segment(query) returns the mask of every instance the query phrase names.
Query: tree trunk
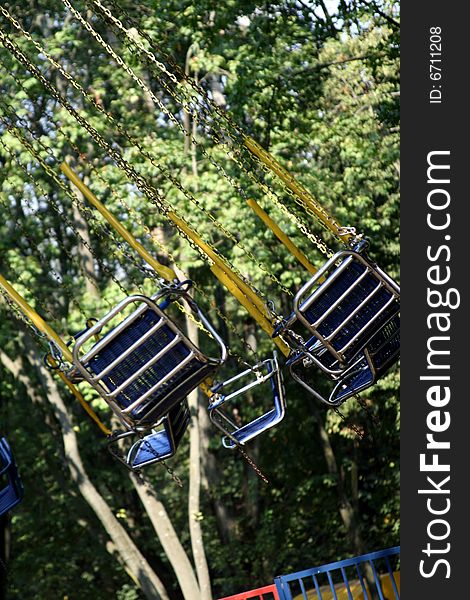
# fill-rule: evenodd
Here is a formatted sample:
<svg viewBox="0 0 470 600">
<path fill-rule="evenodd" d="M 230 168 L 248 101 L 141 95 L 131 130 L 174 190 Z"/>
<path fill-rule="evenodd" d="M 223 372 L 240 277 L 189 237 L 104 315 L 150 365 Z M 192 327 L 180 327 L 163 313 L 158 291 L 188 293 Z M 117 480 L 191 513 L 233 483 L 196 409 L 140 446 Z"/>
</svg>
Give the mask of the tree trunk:
<svg viewBox="0 0 470 600">
<path fill-rule="evenodd" d="M 134 485 L 154 528 L 166 555 L 168 558 L 173 568 L 185 600 L 194 600 L 199 594 L 199 586 L 190 561 L 175 531 L 164 506 L 160 501 L 155 491 L 144 478 L 139 478 L 136 474 L 131 473 L 130 478 Z"/>
<path fill-rule="evenodd" d="M 67 464 L 72 478 L 82 495 L 102 524 L 109 536 L 127 573 L 141 589 L 144 596 L 150 600 L 170 600 L 162 583 L 116 518 L 106 502 L 99 493 L 89 478 L 82 462 L 70 414 L 60 394 L 58 386 L 45 367 L 38 366 L 37 370 L 44 389 L 45 396 L 51 404 L 56 418 L 60 425 Z M 37 396 L 34 383 L 27 374 L 31 367 L 22 359 L 22 368 L 18 363 L 11 360 L 4 352 L 0 350 L 0 360 L 7 369 L 11 371 L 15 378 L 25 385 L 29 397 Z M 28 352 L 31 363 L 36 365 L 42 365 L 42 361 L 36 356 Z"/>
<path fill-rule="evenodd" d="M 346 492 L 345 485 L 345 476 L 343 468 L 339 468 L 330 439 L 323 422 L 324 415 L 316 403 L 312 399 L 311 404 L 313 413 L 317 424 L 320 440 L 328 471 L 332 475 L 336 478 L 337 482 L 338 504 L 339 511 L 343 524 L 352 543 L 356 554 L 360 555 L 365 553 L 365 548 L 359 524 L 358 525 L 356 512 L 353 505 L 350 501 Z M 371 595 L 371 600 L 379 600 L 379 596 L 376 590 L 374 575 L 370 565 L 367 561 L 364 565 L 365 576 Z"/>
<path fill-rule="evenodd" d="M 86 293 L 95 299 L 99 297 L 99 290 L 96 281 L 94 258 L 91 251 L 91 242 L 87 223 L 76 204 L 74 202 L 72 207 L 74 224 L 81 237 L 77 239 L 77 248 L 80 265 L 84 275 Z M 85 199 L 81 191 L 70 182 L 70 187 L 81 203 L 85 203 Z M 74 160 L 69 156 L 65 162 L 72 163 L 70 167 L 74 167 Z"/>
<path fill-rule="evenodd" d="M 190 454 L 189 467 L 190 471 L 189 484 L 188 509 L 189 525 L 192 550 L 200 591 L 200 600 L 212 600 L 210 577 L 204 547 L 201 524 L 200 499 L 201 477 L 201 459 L 200 438 L 198 418 L 198 388 L 188 395 L 188 402 L 191 416 L 190 425 Z M 197 325 L 187 317 L 186 324 L 189 339 L 198 347 L 198 332 Z"/>
<path fill-rule="evenodd" d="M 220 468 L 213 453 L 209 449 L 209 444 L 210 438 L 214 433 L 214 428 L 209 418 L 207 408 L 207 403 L 201 399 L 198 410 L 198 418 L 200 434 L 201 470 L 201 481 L 211 500 L 212 506 L 216 517 L 217 529 L 223 544 L 229 544 L 234 538 L 236 534 L 236 524 L 232 513 L 228 509 L 226 505 L 213 490 L 217 488 L 220 482 Z M 217 433 L 219 439 L 220 441 L 220 433 Z"/>
</svg>

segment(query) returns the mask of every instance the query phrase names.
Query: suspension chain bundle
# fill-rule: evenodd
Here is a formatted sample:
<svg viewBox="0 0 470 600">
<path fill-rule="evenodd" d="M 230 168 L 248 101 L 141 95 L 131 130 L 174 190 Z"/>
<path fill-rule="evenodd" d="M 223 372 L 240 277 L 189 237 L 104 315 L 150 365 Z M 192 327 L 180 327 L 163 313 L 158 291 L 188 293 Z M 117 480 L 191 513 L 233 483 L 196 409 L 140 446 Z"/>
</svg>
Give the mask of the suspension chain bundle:
<svg viewBox="0 0 470 600">
<path fill-rule="evenodd" d="M 273 325 L 282 320 L 263 291 L 258 290 L 217 246 L 213 238 L 198 245 L 187 231 L 191 231 L 201 240 L 200 234 L 181 213 L 181 205 L 169 194 L 164 194 L 150 176 L 139 172 L 116 141 L 105 137 L 111 128 L 164 181 L 202 215 L 218 234 L 221 241 L 228 240 L 244 260 L 253 263 L 288 297 L 293 293 L 266 264 L 266 259 L 260 260 L 239 235 L 230 231 L 223 221 L 178 180 L 167 166 L 160 161 L 154 150 L 154 135 L 146 136 L 147 142 L 134 134 L 91 93 L 40 43 L 1 5 L 0 13 L 9 24 L 80 96 L 86 105 L 79 111 L 70 94 L 60 90 L 26 54 L 25 45 L 20 45 L 0 28 L 0 42 L 29 75 L 35 78 L 54 101 L 68 113 L 90 137 L 93 142 L 126 176 L 128 180 L 149 202 L 203 262 L 211 265 L 214 259 L 204 250 L 203 245 L 239 278 L 241 285 L 254 292 L 264 306 L 267 320 Z M 161 87 L 193 120 L 218 149 L 222 150 L 251 184 L 255 184 L 269 199 L 323 255 L 330 257 L 334 254 L 320 236 L 311 231 L 307 216 L 344 243 L 345 237 L 355 234 L 354 228 L 342 228 L 327 211 L 274 159 L 243 131 L 224 110 L 215 103 L 198 83 L 182 70 L 149 34 L 139 28 L 139 24 L 114 0 L 107 0 L 112 10 L 98 0 L 84 0 L 89 16 L 94 14 L 102 19 L 115 35 L 134 52 L 134 56 L 145 66 Z M 52 149 L 30 127 L 27 118 L 18 116 L 11 104 L 0 98 L 0 121 L 31 155 L 84 217 L 101 243 L 112 245 L 123 266 L 127 262 L 133 264 L 144 277 L 156 277 L 155 273 L 142 265 L 110 229 L 94 216 L 93 211 L 75 195 L 54 168 L 59 162 Z M 98 45 L 168 120 L 191 144 L 242 199 L 250 199 L 242 184 L 196 136 L 195 129 L 191 132 L 143 79 L 68 0 L 61 0 L 66 9 Z M 107 262 L 96 255 L 91 246 L 55 200 L 35 179 L 32 173 L 9 146 L 1 141 L 2 147 L 23 172 L 29 181 L 95 259 L 102 270 L 126 296 L 126 288 Z M 112 188 L 113 195 L 142 229 L 148 239 L 157 244 L 173 262 L 173 257 L 144 222 L 140 213 Z M 218 316 L 239 339 L 245 349 L 257 354 L 232 322 L 208 297 L 201 286 L 196 285 L 197 292 L 204 296 Z M 50 274 L 62 288 L 69 302 L 77 307 L 83 317 L 86 313 L 73 292 L 73 288 L 54 268 Z M 55 136 L 61 136 L 68 147 L 82 157 L 79 145 L 49 116 L 49 125 Z M 34 243 L 20 219 L 11 216 L 32 250 Z M 237 443 L 237 449 L 263 480 L 268 481 L 241 446 Z M 351 430 L 362 439 L 363 431 L 350 423 L 336 406 L 335 411 Z M 29 93 L 20 75 L 9 73 L 28 99 Z M 102 120 L 85 117 L 85 107 L 90 107 Z M 92 165 L 87 165 L 104 185 L 107 179 Z M 44 262 L 44 255 L 39 248 L 35 248 L 38 262 Z M 272 249 L 261 239 L 259 244 L 272 255 Z M 50 347 L 53 358 L 58 357 L 57 349 Z M 142 292 L 141 284 L 132 279 L 133 284 Z M 241 357 L 230 351 L 240 363 L 244 361 Z M 1 291 L 3 297 L 12 305 L 8 295 Z M 181 306 L 189 318 L 195 318 Z M 67 249 L 67 259 L 73 258 Z M 293 211 L 292 202 L 298 207 Z"/>
</svg>

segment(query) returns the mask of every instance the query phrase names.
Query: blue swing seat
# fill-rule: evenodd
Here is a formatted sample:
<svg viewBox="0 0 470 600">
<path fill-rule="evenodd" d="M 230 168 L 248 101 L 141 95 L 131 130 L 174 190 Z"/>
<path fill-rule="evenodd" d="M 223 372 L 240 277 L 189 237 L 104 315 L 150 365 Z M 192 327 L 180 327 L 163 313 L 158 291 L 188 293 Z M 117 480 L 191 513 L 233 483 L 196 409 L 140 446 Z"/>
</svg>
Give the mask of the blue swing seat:
<svg viewBox="0 0 470 600">
<path fill-rule="evenodd" d="M 277 327 L 274 335 L 282 334 L 289 339 L 289 330 L 295 326 L 299 329 L 302 337 L 307 339 L 299 350 L 305 352 L 325 372 L 332 375 L 339 375 L 354 364 L 358 355 L 362 352 L 371 339 L 399 313 L 399 288 L 392 279 L 358 252 L 348 250 L 337 253 L 306 283 L 296 295 L 294 301 L 294 310 L 287 320 Z M 318 283 L 325 277 L 324 283 Z"/>
<path fill-rule="evenodd" d="M 12 452 L 6 439 L 2 437 L 0 441 L 0 516 L 6 513 L 20 503 L 24 495 L 24 490 Z"/>
<path fill-rule="evenodd" d="M 165 304 L 156 305 L 154 300 L 161 297 L 162 293 L 152 299 L 138 295 L 128 297 L 77 339 L 73 350 L 74 364 L 84 378 L 98 391 L 128 428 L 150 428 L 164 417 L 201 383 L 212 376 L 226 358 L 226 349 L 222 341 L 197 308 L 197 315 L 212 335 L 221 348 L 221 356 L 216 359 L 205 356 L 178 328 L 164 312 Z M 87 351 L 82 351 L 82 346 L 131 303 L 138 304 L 138 308 L 107 333 Z"/>
<path fill-rule="evenodd" d="M 301 353 L 291 360 L 289 365 L 292 376 L 316 397 L 329 406 L 338 406 L 349 398 L 373 385 L 398 361 L 400 354 L 400 315 L 395 315 L 370 341 L 351 367 L 338 376 L 329 375 L 335 383 L 332 390 L 327 398 L 320 394 L 306 376 L 306 369 L 303 363 L 305 358 Z"/>
<path fill-rule="evenodd" d="M 136 471 L 142 468 L 161 461 L 171 457 L 175 454 L 190 422 L 190 412 L 186 399 L 179 404 L 173 407 L 169 413 L 164 417 L 159 425 L 160 429 L 152 429 L 151 432 L 135 441 L 127 452 L 125 458 L 116 455 L 112 449 L 112 445 L 118 441 L 131 436 L 135 436 L 137 432 L 131 431 L 124 432 L 114 436 L 109 442 L 109 447 L 113 455 L 117 456 L 129 469 Z"/>
<path fill-rule="evenodd" d="M 238 445 L 243 445 L 265 431 L 277 425 L 284 418 L 286 409 L 285 394 L 282 376 L 275 353 L 274 358 L 263 361 L 254 367 L 213 388 L 216 392 L 209 407 L 209 414 L 212 422 L 225 434 L 222 440 L 223 446 L 232 450 Z M 221 409 L 221 405 L 239 395 L 268 380 L 269 380 L 273 397 L 274 408 L 263 414 L 252 421 L 241 426 L 235 424 Z M 238 380 L 255 371 L 261 372 L 262 367 L 266 369 L 266 376 L 259 375 L 256 380 L 238 390 L 229 394 L 221 394 L 222 390 L 233 382 Z"/>
</svg>

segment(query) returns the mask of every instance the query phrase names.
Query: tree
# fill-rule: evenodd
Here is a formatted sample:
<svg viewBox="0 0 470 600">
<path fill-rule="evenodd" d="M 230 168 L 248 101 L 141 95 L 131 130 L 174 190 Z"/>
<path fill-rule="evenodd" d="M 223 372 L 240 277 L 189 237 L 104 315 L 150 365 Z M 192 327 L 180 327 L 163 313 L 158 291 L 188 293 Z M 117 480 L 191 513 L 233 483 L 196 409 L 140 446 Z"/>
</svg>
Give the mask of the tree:
<svg viewBox="0 0 470 600">
<path fill-rule="evenodd" d="M 304 282 L 307 274 L 251 213 L 242 194 L 256 199 L 317 265 L 324 257 L 298 227 L 321 231 L 270 174 L 264 173 L 240 145 L 238 164 L 228 159 L 222 146 L 221 124 L 235 135 L 222 116 L 224 111 L 277 157 L 344 225 L 354 225 L 372 238 L 371 253 L 392 276 L 397 276 L 398 232 L 398 8 L 391 2 L 340 2 L 337 11 L 329 11 L 325 3 L 288 0 L 268 3 L 203 0 L 190 6 L 177 0 L 155 2 L 102 1 L 134 34 L 137 29 L 149 37 L 134 37 L 166 65 L 167 52 L 218 103 L 221 115 L 180 104 L 186 89 L 159 75 L 158 67 L 110 20 L 105 21 L 94 0 L 73 4 L 113 50 L 131 68 L 144 88 L 87 31 L 65 6 L 47 1 L 4 5 L 33 37 L 85 90 L 82 94 L 2 13 L 2 26 L 71 105 L 146 180 L 269 299 L 273 299 L 279 314 L 290 314 L 290 293 Z M 104 503 L 102 507 L 133 541 L 150 575 L 158 573 L 170 598 L 191 597 L 192 588 L 212 587 L 217 596 L 268 581 L 276 574 L 375 548 L 398 540 L 398 376 L 394 372 L 363 396 L 367 411 L 350 402 L 342 408 L 347 418 L 369 433 L 361 442 L 337 414 L 312 404 L 294 383 L 287 381 L 288 413 L 282 426 L 261 436 L 249 449 L 271 482 L 264 487 L 249 468 L 224 449 L 208 425 L 204 399 L 192 397 L 191 458 L 187 439 L 172 463 L 186 486 L 181 491 L 158 469 L 149 470 L 145 481 L 130 479 L 102 451 L 96 432 L 64 391 L 49 380 L 48 389 L 70 419 L 86 477 Z M 152 294 L 156 284 L 139 260 L 69 187 L 53 180 L 16 135 L 23 135 L 46 165 L 68 158 L 93 190 L 159 260 L 173 263 L 197 282 L 196 297 L 240 360 L 253 361 L 272 352 L 272 343 L 213 277 L 197 252 L 182 239 L 161 212 L 57 99 L 7 51 L 1 50 L 1 176 L 0 270 L 57 329 L 65 334 L 79 331 L 88 317 L 101 315 L 132 289 Z M 27 353 L 5 303 L 0 303 L 3 357 L 18 366 L 16 379 L 6 375 L 0 386 L 2 410 L 11 415 L 3 428 L 19 441 L 21 468 L 29 488 L 34 489 L 45 524 L 57 533 L 48 538 L 31 516 L 30 494 L 14 516 L 10 583 L 17 598 L 25 594 L 23 585 L 34 584 L 45 598 L 56 588 L 69 595 L 72 581 L 77 581 L 77 596 L 86 597 L 99 588 L 106 597 L 135 598 L 139 593 L 107 551 L 109 539 L 67 475 L 62 427 L 43 397 L 36 359 L 20 372 L 16 358 Z M 250 418 L 265 399 L 257 392 L 238 408 Z M 104 420 L 109 414 L 102 401 L 84 388 L 85 397 Z M 264 183 L 275 188 L 292 218 L 264 192 Z M 19 375 L 30 377 L 29 391 L 38 392 L 31 403 Z M 42 581 L 31 582 L 28 563 L 37 565 Z M 209 569 L 198 558 L 194 540 L 200 550 L 203 543 Z M 202 498 L 197 487 L 200 452 Z M 235 358 L 226 368 L 231 373 L 240 367 Z M 171 179 L 177 179 L 188 193 L 183 193 Z M 188 513 L 188 481 L 192 503 Z M 114 115 L 111 122 L 99 108 Z"/>
</svg>

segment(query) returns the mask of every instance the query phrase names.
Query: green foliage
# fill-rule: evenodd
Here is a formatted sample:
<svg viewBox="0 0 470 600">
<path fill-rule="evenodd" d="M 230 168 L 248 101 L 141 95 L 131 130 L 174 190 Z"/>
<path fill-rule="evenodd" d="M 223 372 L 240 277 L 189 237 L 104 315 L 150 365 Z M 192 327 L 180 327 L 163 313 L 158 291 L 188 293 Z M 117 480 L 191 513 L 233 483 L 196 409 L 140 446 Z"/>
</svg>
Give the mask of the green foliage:
<svg viewBox="0 0 470 600">
<path fill-rule="evenodd" d="M 144 31 L 212 94 L 219 90 L 233 119 L 274 154 L 343 225 L 351 225 L 371 238 L 371 254 L 392 276 L 398 277 L 399 227 L 398 164 L 399 152 L 397 27 L 361 2 L 340 2 L 337 13 L 324 15 L 319 2 L 230 0 L 224 3 L 202 0 L 191 4 L 177 0 L 134 2 L 119 0 L 124 13 L 137 20 Z M 221 449 L 219 435 L 212 429 L 208 451 L 217 465 L 202 496 L 201 520 L 215 598 L 267 583 L 276 575 L 358 553 L 339 515 L 339 478 L 355 510 L 366 550 L 371 551 L 399 542 L 399 375 L 394 371 L 362 395 L 370 414 L 351 401 L 341 408 L 349 419 L 372 434 L 360 442 L 335 413 L 316 406 L 292 380 L 286 381 L 288 409 L 283 425 L 265 434 L 249 448 L 271 483 L 265 487 L 235 453 Z M 46 63 L 31 43 L 16 35 L 15 39 L 74 106 L 186 219 L 264 293 L 284 316 L 290 312 L 290 292 L 297 290 L 308 276 L 247 207 L 245 200 L 213 164 L 215 160 L 261 205 L 316 265 L 324 258 L 252 179 L 225 155 L 209 126 L 199 114 L 196 124 L 197 147 L 187 147 L 181 130 L 55 1 L 9 3 L 16 17 L 121 125 L 117 129 Z M 47 175 L 15 137 L 0 124 L 0 212 L 0 271 L 65 338 L 83 328 L 86 317 L 101 315 L 127 292 L 153 293 L 155 282 L 141 268 L 141 259 L 122 245 L 103 220 L 84 206 L 74 207 L 71 198 Z M 2 368 L 0 391 L 1 428 L 15 447 L 27 495 L 13 515 L 13 549 L 9 578 L 12 597 L 135 600 L 141 596 L 107 546 L 108 537 L 68 477 L 56 423 L 46 404 L 32 405 L 23 387 Z M 200 256 L 179 237 L 155 204 L 149 201 L 64 109 L 5 51 L 0 48 L 1 93 L 19 117 L 15 124 L 27 134 L 26 125 L 60 161 L 68 156 L 95 193 L 161 262 L 176 262 L 198 283 L 197 298 L 237 354 L 253 362 L 255 358 L 243 344 L 248 338 L 261 357 L 272 352 L 272 341 L 255 327 L 242 307 L 216 282 Z M 180 598 L 174 574 L 124 470 L 106 454 L 100 434 L 64 389 L 64 396 L 74 416 L 81 452 L 90 477 L 176 600 Z M 187 509 L 189 441 L 185 440 L 176 457 L 168 462 L 185 484 L 180 491 L 162 467 L 149 469 L 149 477 L 162 499 L 186 550 L 191 556 Z M 128 42 L 122 43 L 99 18 L 90 21 L 121 56 L 140 74 L 165 108 L 182 124 L 184 113 Z M 25 350 L 18 343 L 18 324 L 0 301 L 0 338 L 2 348 L 11 358 Z M 333 239 L 302 211 L 270 175 L 262 174 L 293 212 L 336 249 Z M 319 437 L 319 420 L 329 436 L 339 472 L 328 470 Z M 242 407 L 248 417 L 256 415 L 266 398 L 259 392 Z M 85 397 L 104 420 L 109 421 L 109 410 L 84 386 Z M 172 185 L 155 163 L 168 170 L 197 200 L 199 206 Z M 396 4 L 385 0 L 374 4 L 396 21 Z M 152 165 L 122 132 L 127 132 L 155 159 Z M 85 269 L 86 235 L 93 253 L 92 271 Z M 1 120 L 13 123 L 0 102 Z M 156 247 L 147 235 L 150 230 L 162 244 Z M 208 220 L 208 211 L 222 224 L 219 228 Z M 35 148 L 44 160 L 48 152 L 36 143 Z M 76 4 L 84 14 L 84 1 Z"/>
</svg>

